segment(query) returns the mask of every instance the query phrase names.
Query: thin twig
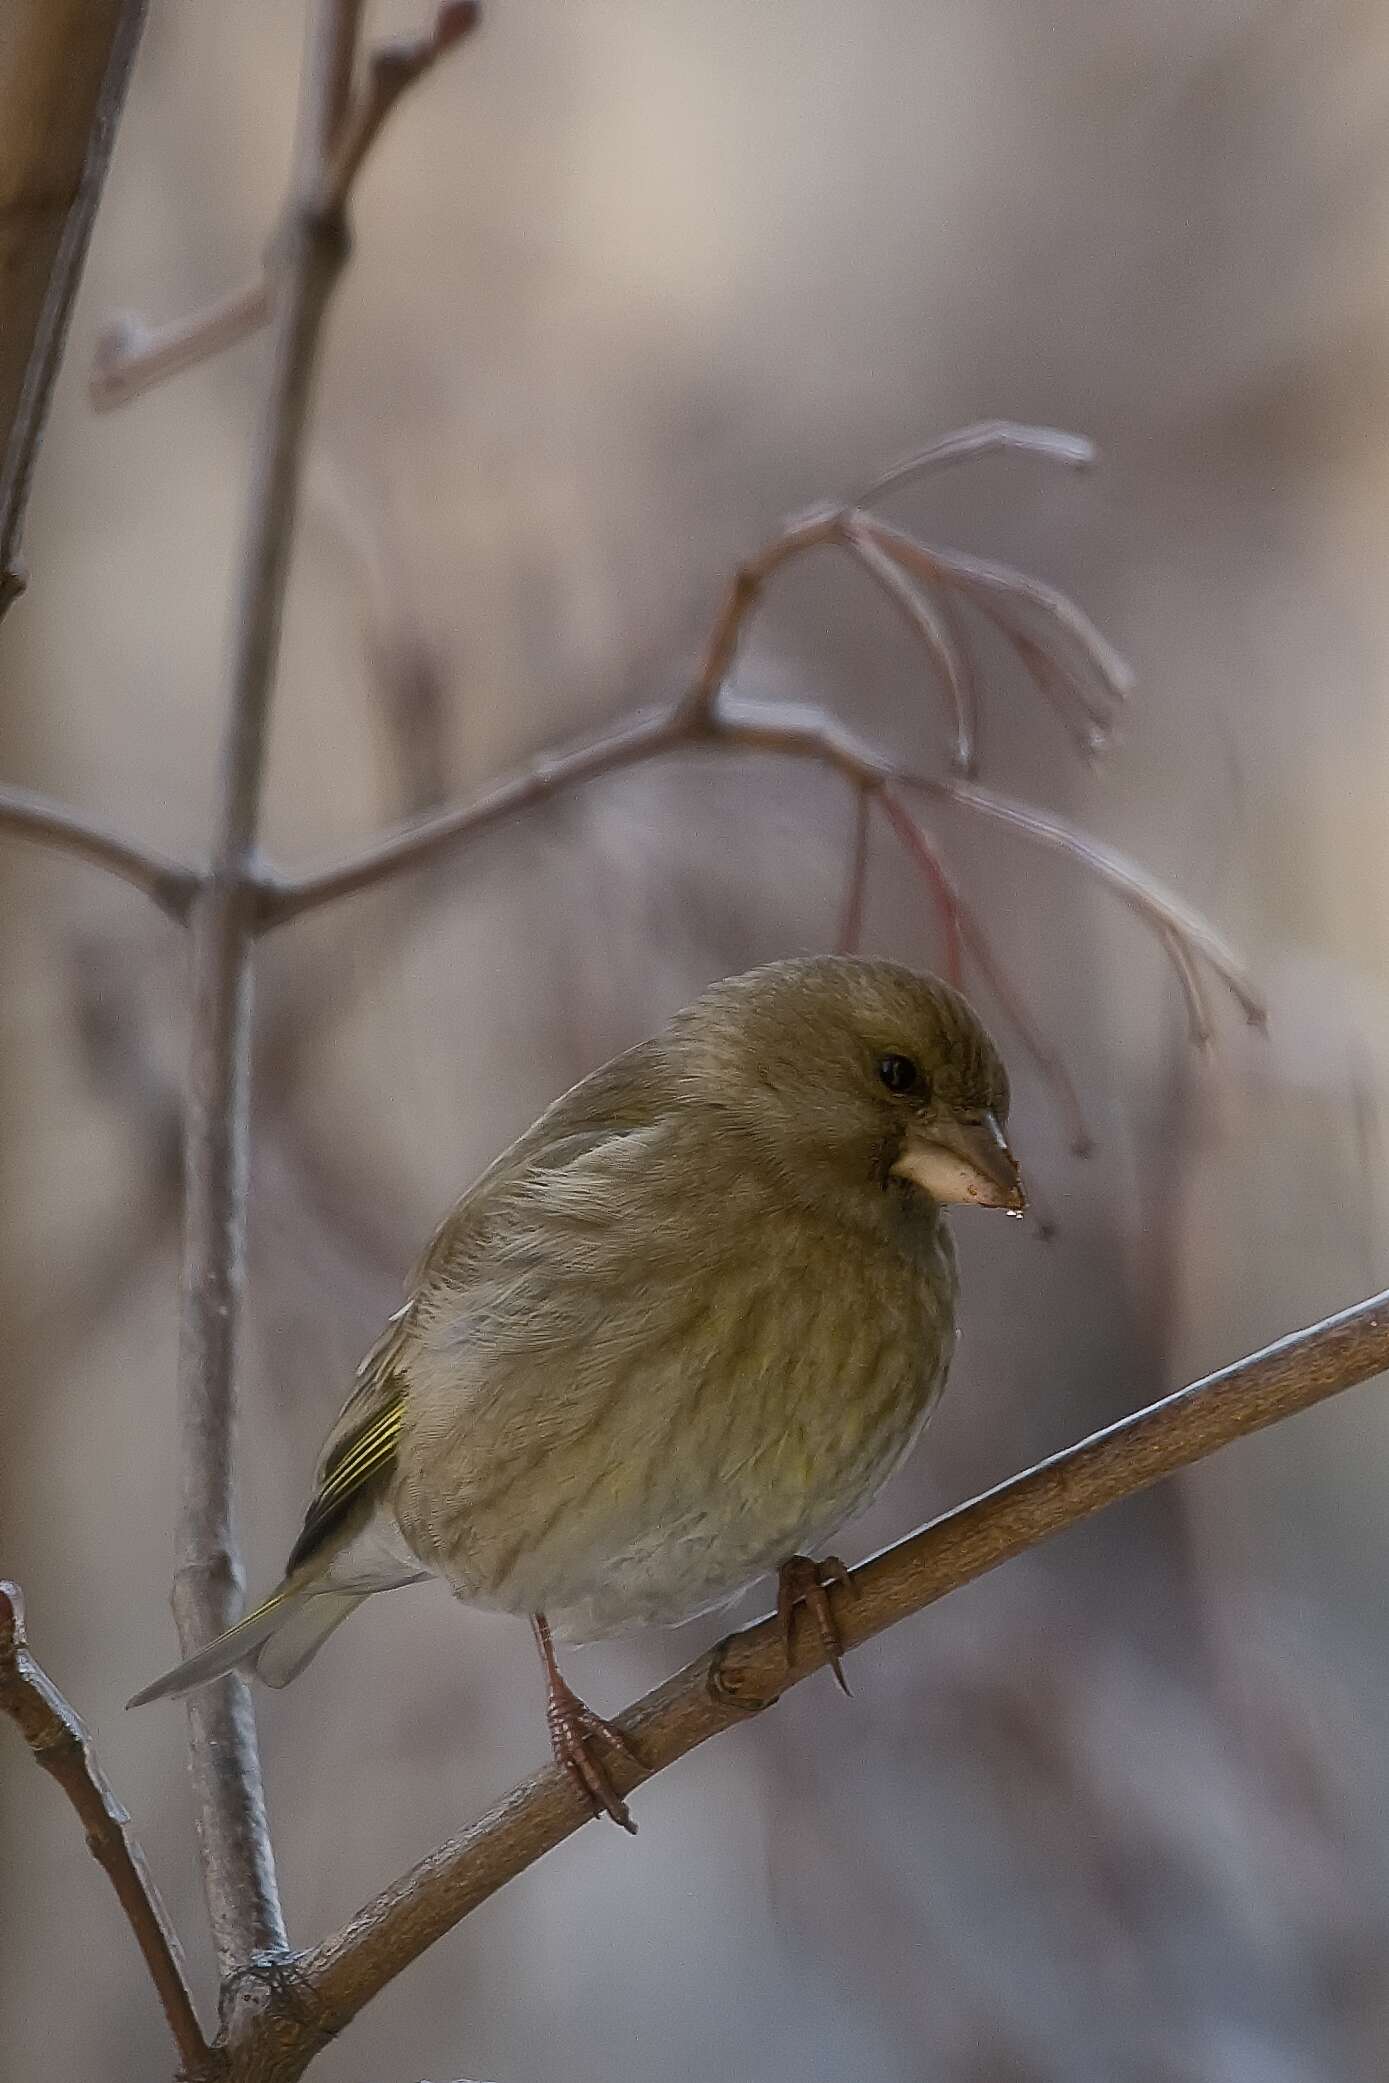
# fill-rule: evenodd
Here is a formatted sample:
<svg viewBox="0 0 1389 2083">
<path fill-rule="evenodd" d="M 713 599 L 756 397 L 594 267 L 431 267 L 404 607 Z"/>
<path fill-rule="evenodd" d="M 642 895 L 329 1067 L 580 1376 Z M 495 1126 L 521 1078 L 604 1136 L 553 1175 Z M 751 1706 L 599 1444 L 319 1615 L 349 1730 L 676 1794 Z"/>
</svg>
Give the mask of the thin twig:
<svg viewBox="0 0 1389 2083">
<path fill-rule="evenodd" d="M 888 556 L 926 586 L 949 585 L 997 625 L 1026 659 L 1028 645 L 1054 668 L 1059 677 L 1052 685 L 1068 691 L 1090 720 L 1090 750 L 1100 750 L 1112 732 L 1117 714 L 1133 689 L 1134 672 L 1069 595 L 1045 581 L 1002 564 L 929 545 L 871 516 L 858 516 L 854 525 Z"/>
<path fill-rule="evenodd" d="M 1045 847 L 1079 861 L 1155 931 L 1170 955 L 1174 941 L 1200 955 L 1236 998 L 1251 1025 L 1264 1026 L 1267 1016 L 1263 999 L 1244 965 L 1201 916 L 1135 866 L 1133 862 L 1056 816 L 963 782 L 918 783 L 930 792 L 1001 823 Z"/>
<path fill-rule="evenodd" d="M 771 542 L 737 567 L 728 585 L 698 669 L 681 705 L 694 726 L 708 719 L 728 683 L 746 629 L 771 577 L 786 563 L 812 549 L 836 544 L 843 536 L 844 518 L 841 509 L 823 506 L 788 523 Z"/>
<path fill-rule="evenodd" d="M 269 867 L 261 869 L 259 919 L 262 930 L 278 926 L 344 897 L 370 889 L 400 873 L 419 868 L 459 850 L 521 812 L 586 781 L 673 750 L 692 735 L 672 710 L 639 714 L 608 735 L 567 745 L 467 802 L 388 831 L 337 863 L 292 878 Z"/>
<path fill-rule="evenodd" d="M 328 211 L 344 209 L 362 165 L 392 110 L 406 91 L 478 26 L 481 16 L 480 0 L 443 0 L 431 29 L 419 37 L 386 42 L 368 54 L 366 83 L 346 109 L 324 172 L 320 201 Z"/>
<path fill-rule="evenodd" d="M 0 831 L 85 860 L 142 890 L 159 908 L 183 924 L 204 878 L 198 869 L 174 861 L 120 835 L 103 824 L 38 793 L 11 786 L 0 786 Z"/>
<path fill-rule="evenodd" d="M 872 791 L 861 785 L 855 792 L 854 829 L 839 928 L 836 938 L 837 952 L 848 955 L 857 954 L 862 941 L 871 831 Z"/>
<path fill-rule="evenodd" d="M 943 973 L 958 990 L 963 984 L 962 907 L 960 893 L 938 851 L 918 824 L 910 815 L 892 787 L 884 786 L 878 792 L 884 811 L 913 863 L 926 882 L 935 902 L 941 926 L 944 950 Z"/>
<path fill-rule="evenodd" d="M 846 547 L 901 612 L 934 661 L 950 701 L 955 737 L 954 765 L 961 776 L 972 776 L 977 768 L 979 705 L 978 688 L 968 655 L 945 600 L 920 583 L 912 583 L 896 560 L 887 555 L 856 516 L 846 523 Z"/>
<path fill-rule="evenodd" d="M 1246 1436 L 1389 1369 L 1388 1291 L 1234 1364 L 1116 1423 L 935 1521 L 852 1572 L 852 1592 L 833 1592 L 836 1619 L 845 1647 L 857 1646 L 1030 1547 Z M 323 2031 L 339 2031 L 400 1972 L 465 1916 L 593 1817 L 569 1775 L 551 1766 L 522 1784 L 485 1817 L 422 1861 L 363 1908 L 344 1929 L 297 1959 L 293 2003 L 306 2007 L 313 2023 L 297 2024 L 289 2006 L 273 1998 L 268 2015 L 247 2018 L 228 2050 L 264 2083 L 288 2083 L 301 2074 Z M 737 1633 L 644 1698 L 619 1720 L 640 1762 L 614 1752 L 608 1764 L 617 1790 L 627 1794 L 701 1743 L 767 1707 L 827 1660 L 813 1629 L 797 1636 L 794 1665 L 786 1669 L 781 1631 L 771 1618 Z"/>
<path fill-rule="evenodd" d="M 194 367 L 258 331 L 268 319 L 271 302 L 270 284 L 263 273 L 256 280 L 224 295 L 215 304 L 155 328 L 131 314 L 122 314 L 103 325 L 94 347 L 88 383 L 88 400 L 98 413 L 118 408 L 169 378 Z"/>
<path fill-rule="evenodd" d="M 998 452 L 1030 454 L 1075 470 L 1087 470 L 1099 462 L 1099 450 L 1091 440 L 1061 430 L 992 419 L 951 431 L 897 462 L 855 494 L 850 504 L 860 508 L 913 480 L 959 462 L 979 459 Z"/>
<path fill-rule="evenodd" d="M 17 1586 L 0 1581 L 0 1709 L 13 1720 L 40 1766 L 58 1782 L 83 1825 L 89 1850 L 107 1874 L 142 1953 L 180 2055 L 185 2076 L 192 2078 L 204 2072 L 211 2053 L 198 2021 L 177 1938 L 126 1813 L 102 1773 L 83 1724 L 31 1654 L 25 1638 L 23 1598 Z"/>
</svg>

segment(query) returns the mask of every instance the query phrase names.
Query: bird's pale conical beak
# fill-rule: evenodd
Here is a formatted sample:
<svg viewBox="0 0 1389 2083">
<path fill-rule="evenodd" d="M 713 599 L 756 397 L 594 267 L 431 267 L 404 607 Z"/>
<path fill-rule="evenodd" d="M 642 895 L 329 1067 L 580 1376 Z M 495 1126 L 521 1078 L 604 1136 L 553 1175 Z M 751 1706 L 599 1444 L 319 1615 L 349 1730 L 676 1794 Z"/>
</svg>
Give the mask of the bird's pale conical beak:
<svg viewBox="0 0 1389 2083">
<path fill-rule="evenodd" d="M 910 1130 L 902 1153 L 892 1168 L 894 1174 L 908 1179 L 943 1204 L 966 1204 L 1005 1209 L 1021 1215 L 1027 1204 L 1018 1166 L 996 1117 L 989 1111 L 972 1120 L 945 1117 Z"/>
</svg>

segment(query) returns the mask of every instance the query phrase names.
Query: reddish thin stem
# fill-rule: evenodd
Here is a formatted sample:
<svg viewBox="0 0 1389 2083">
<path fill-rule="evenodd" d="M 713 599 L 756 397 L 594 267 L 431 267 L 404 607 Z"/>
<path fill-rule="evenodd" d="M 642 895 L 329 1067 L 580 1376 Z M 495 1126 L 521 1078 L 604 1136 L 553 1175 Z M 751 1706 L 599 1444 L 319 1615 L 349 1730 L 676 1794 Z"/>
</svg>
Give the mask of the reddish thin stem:
<svg viewBox="0 0 1389 2083">
<path fill-rule="evenodd" d="M 871 830 L 872 793 L 865 786 L 856 789 L 854 827 L 849 868 L 836 943 L 838 953 L 857 954 L 862 941 Z"/>
<path fill-rule="evenodd" d="M 961 900 L 958 888 L 946 869 L 938 852 L 892 788 L 884 786 L 878 793 L 884 810 L 909 856 L 925 878 L 935 902 L 941 926 L 944 946 L 943 971 L 948 981 L 962 989 L 964 972 Z"/>
</svg>

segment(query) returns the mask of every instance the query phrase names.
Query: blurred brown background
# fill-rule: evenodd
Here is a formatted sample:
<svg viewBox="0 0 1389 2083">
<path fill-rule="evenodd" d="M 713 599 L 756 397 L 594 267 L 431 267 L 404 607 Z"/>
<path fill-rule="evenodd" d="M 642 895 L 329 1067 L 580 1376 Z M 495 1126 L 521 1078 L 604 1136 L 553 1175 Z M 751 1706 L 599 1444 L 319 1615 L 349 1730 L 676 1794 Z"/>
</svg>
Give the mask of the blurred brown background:
<svg viewBox="0 0 1389 2083">
<path fill-rule="evenodd" d="M 1091 432 L 1108 459 L 1092 481 L 998 460 L 896 499 L 914 525 L 1066 584 L 1138 664 L 1143 686 L 1117 759 L 1086 776 L 1000 654 L 990 683 L 984 778 L 1081 819 L 1209 911 L 1255 961 L 1274 1005 L 1267 1045 L 1228 1019 L 1216 1062 L 1194 1062 L 1158 950 L 1075 872 L 956 822 L 938 830 L 1069 1060 L 1101 1139 L 1078 1165 L 1024 1066 L 1016 1138 L 1062 1235 L 961 1217 L 966 1331 L 950 1395 L 916 1460 L 844 1545 L 852 1556 L 1112 1416 L 1381 1285 L 1386 1255 L 1385 518 L 1389 487 L 1389 18 L 1360 3 L 826 0 L 493 1 L 485 33 L 411 100 L 368 170 L 356 259 L 334 319 L 274 733 L 266 843 L 285 861 L 331 848 L 680 682 L 730 564 L 797 504 L 849 486 L 934 430 L 993 413 Z M 1381 2077 L 1389 2064 L 1389 1536 L 1381 1506 L 1389 1422 L 1376 1388 L 1283 1427 L 953 1599 L 856 1658 L 850 1705 L 821 1679 L 642 1793 L 638 1844 L 595 1828 L 555 1853 L 397 1982 L 314 2071 L 326 2079 L 477 2075 L 508 2083 L 1244 2083 Z M 265 946 L 242 1446 L 241 1510 L 253 1589 L 282 1559 L 319 1436 L 437 1213 L 540 1104 L 722 971 L 831 941 L 851 811 L 827 779 L 798 769 L 693 762 L 621 777 L 496 837 L 453 870 L 326 913 Z M 0 847 L 4 1284 L 0 1566 L 27 1586 L 33 1639 L 94 1730 L 209 1987 L 177 1709 L 123 1717 L 120 1702 L 172 1654 L 175 1103 L 185 1041 L 182 943 L 137 897 L 72 863 Z M 302 21 L 276 0 L 217 7 L 155 5 L 96 237 L 32 519 L 32 591 L 3 629 L 2 769 L 186 852 L 208 836 L 231 554 L 261 342 L 98 419 L 82 394 L 95 329 L 116 307 L 172 317 L 246 276 L 274 215 L 287 163 Z M 433 1586 L 374 1604 L 260 1720 L 291 1935 L 316 1936 L 543 1757 L 539 1686 L 524 1628 L 460 1612 Z M 164 2074 L 168 2058 L 152 1996 L 67 1810 L 11 1739 L 0 1741 L 0 2031 L 14 2077 Z M 741 669 L 744 687 L 819 699 L 921 762 L 945 755 L 938 713 L 899 629 L 853 574 L 821 561 L 781 581 Z M 583 1653 L 572 1675 L 612 1709 L 709 1639 L 702 1628 Z M 901 863 L 880 852 L 869 918 L 874 949 L 931 962 L 934 920 Z"/>
</svg>

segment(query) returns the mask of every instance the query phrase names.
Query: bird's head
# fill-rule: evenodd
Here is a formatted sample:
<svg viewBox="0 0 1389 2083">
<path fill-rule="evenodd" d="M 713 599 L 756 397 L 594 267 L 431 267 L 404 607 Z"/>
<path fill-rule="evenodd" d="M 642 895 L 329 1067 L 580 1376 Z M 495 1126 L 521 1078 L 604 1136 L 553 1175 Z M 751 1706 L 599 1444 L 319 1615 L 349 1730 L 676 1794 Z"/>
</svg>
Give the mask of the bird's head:
<svg viewBox="0 0 1389 2083">
<path fill-rule="evenodd" d="M 1022 1211 L 1027 1204 L 1017 1165 L 1004 1135 L 1010 1098 L 1007 1074 L 992 1041 L 968 1002 L 947 983 L 892 963 L 823 956 L 774 964 L 716 984 L 676 1019 L 672 1032 L 684 1085 L 691 1097 L 721 1110 L 754 1136 L 784 1175 L 803 1191 L 861 1191 Z"/>
</svg>

